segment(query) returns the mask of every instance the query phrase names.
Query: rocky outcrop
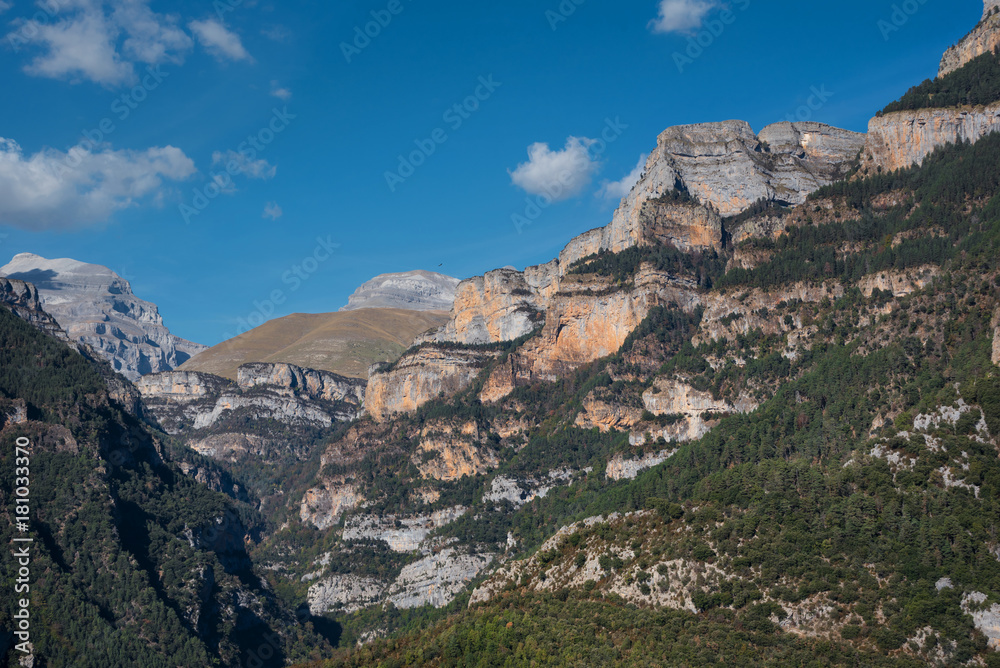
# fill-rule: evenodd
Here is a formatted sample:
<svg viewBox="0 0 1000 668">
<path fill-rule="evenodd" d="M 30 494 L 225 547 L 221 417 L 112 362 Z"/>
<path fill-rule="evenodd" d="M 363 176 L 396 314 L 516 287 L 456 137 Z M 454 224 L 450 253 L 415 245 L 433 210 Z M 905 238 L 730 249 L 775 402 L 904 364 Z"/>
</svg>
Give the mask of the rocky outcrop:
<svg viewBox="0 0 1000 668">
<path fill-rule="evenodd" d="M 330 612 L 338 611 L 349 614 L 370 606 L 379 603 L 388 587 L 388 583 L 374 578 L 349 575 L 332 575 L 312 585 L 308 591 L 308 604 L 311 615 L 318 616 Z"/>
<path fill-rule="evenodd" d="M 146 405 L 168 433 L 176 434 L 186 429 L 205 429 L 240 410 L 253 420 L 277 420 L 285 424 L 329 427 L 335 422 L 352 420 L 359 414 L 363 400 L 363 381 L 285 364 L 252 364 L 239 368 L 239 383 L 234 384 L 223 378 L 204 373 L 175 371 L 145 376 L 136 382 Z M 214 449 L 215 445 L 207 445 L 206 449 Z"/>
<path fill-rule="evenodd" d="M 4 304 L 19 318 L 26 321 L 45 333 L 65 342 L 69 342 L 70 338 L 50 314 L 44 311 L 37 288 L 33 284 L 14 279 L 0 278 L 0 303 Z"/>
<path fill-rule="evenodd" d="M 147 375 L 134 383 L 149 403 L 186 404 L 210 397 L 216 396 L 228 390 L 235 389 L 230 381 L 210 374 L 194 372 L 173 371 L 169 372 Z"/>
<path fill-rule="evenodd" d="M 649 454 L 634 459 L 626 458 L 620 454 L 616 455 L 609 460 L 606 469 L 605 476 L 612 480 L 634 479 L 641 471 L 657 466 L 666 461 L 676 453 L 676 449 L 671 449 Z"/>
<path fill-rule="evenodd" d="M 634 406 L 622 405 L 615 401 L 614 397 L 598 396 L 598 390 L 593 390 L 582 402 L 582 410 L 577 416 L 575 423 L 578 427 L 585 429 L 597 428 L 603 433 L 613 430 L 628 430 L 641 421 L 642 417 L 642 409 Z"/>
<path fill-rule="evenodd" d="M 344 541 L 362 541 L 371 540 L 384 541 L 394 552 L 407 553 L 420 549 L 428 535 L 436 529 L 449 524 L 465 514 L 466 508 L 457 506 L 425 515 L 406 517 L 397 517 L 393 515 L 356 515 L 348 518 L 342 537 Z"/>
<path fill-rule="evenodd" d="M 499 465 L 499 460 L 496 454 L 486 441 L 486 434 L 480 430 L 476 422 L 469 422 L 457 428 L 441 421 L 426 425 L 422 431 L 420 443 L 412 458 L 413 462 L 423 477 L 444 481 L 454 481 L 466 476 L 473 476 L 490 471 Z"/>
<path fill-rule="evenodd" d="M 992 324 L 994 331 L 992 350 L 992 362 L 996 365 L 1000 365 L 1000 309 L 998 309 L 994 315 Z"/>
<path fill-rule="evenodd" d="M 569 484 L 574 479 L 574 470 L 566 468 L 550 471 L 547 475 L 517 479 L 507 476 L 497 476 L 491 483 L 490 490 L 483 495 L 483 501 L 496 504 L 503 502 L 510 502 L 516 509 L 528 503 L 537 498 L 544 498 L 550 490 L 555 487 Z"/>
<path fill-rule="evenodd" d="M 987 53 L 992 53 L 1000 44 L 1000 8 L 995 0 L 985 0 L 985 5 L 983 17 L 979 24 L 965 37 L 957 44 L 948 49 L 941 60 L 938 76 L 942 77 L 951 72 L 958 69 L 977 57 Z"/>
<path fill-rule="evenodd" d="M 368 308 L 391 308 L 424 311 L 450 311 L 455 298 L 455 290 L 459 283 L 458 279 L 438 273 L 420 270 L 407 272 L 383 274 L 363 284 L 350 296 L 348 305 L 339 310 L 346 311 Z"/>
<path fill-rule="evenodd" d="M 262 386 L 278 389 L 286 390 L 291 394 L 307 397 L 311 399 L 335 402 L 345 401 L 359 406 L 363 404 L 364 396 L 364 384 L 356 379 L 348 378 L 329 372 L 303 368 L 288 364 L 251 363 L 239 367 L 237 384 L 244 390 Z"/>
<path fill-rule="evenodd" d="M 904 297 L 928 286 L 941 272 L 940 267 L 933 265 L 927 265 L 911 269 L 899 271 L 883 271 L 863 277 L 858 283 L 858 287 L 866 297 L 870 297 L 876 289 L 892 293 L 895 298 Z"/>
<path fill-rule="evenodd" d="M 510 268 L 503 268 L 461 282 L 457 288 L 452 318 L 446 326 L 425 339 L 436 341 L 450 341 L 465 344 L 482 344 L 516 339 L 530 332 L 538 326 L 539 314 L 547 305 L 546 299 L 529 283 L 527 272 L 519 272 Z"/>
<path fill-rule="evenodd" d="M 649 157 L 642 177 L 617 210 L 611 228 L 635 229 L 644 203 L 680 186 L 685 187 L 704 204 L 710 205 L 724 216 L 735 215 L 761 199 L 796 204 L 803 203 L 809 193 L 842 177 L 848 171 L 864 142 L 864 135 L 817 123 L 779 123 L 765 127 L 758 137 L 744 120 L 670 127 L 659 136 L 656 148 Z"/>
<path fill-rule="evenodd" d="M 299 517 L 304 524 L 311 524 L 320 530 L 325 530 L 339 523 L 342 515 L 358 506 L 363 500 L 355 486 L 346 484 L 336 485 L 331 482 L 327 482 L 321 487 L 308 490 L 301 503 Z"/>
<path fill-rule="evenodd" d="M 413 411 L 434 398 L 451 396 L 467 387 L 491 358 L 495 357 L 497 353 L 489 351 L 426 345 L 406 354 L 392 367 L 384 371 L 372 370 L 365 394 L 365 411 L 377 421 L 382 421 L 394 414 Z"/>
<path fill-rule="evenodd" d="M 921 164 L 926 156 L 933 152 L 936 148 L 960 141 L 976 142 L 987 134 L 1000 130 L 1000 102 L 986 106 L 945 109 L 927 109 L 893 112 L 873 118 L 869 123 L 868 134 L 862 158 L 862 169 L 890 171 Z"/>
<path fill-rule="evenodd" d="M 673 303 L 685 310 L 693 310 L 701 300 L 697 286 L 691 279 L 679 278 L 643 266 L 635 276 L 633 289 L 612 289 L 605 283 L 584 277 L 569 276 L 563 283 L 563 290 L 553 300 L 547 312 L 545 326 L 538 334 L 494 369 L 480 394 L 480 400 L 489 403 L 496 402 L 509 394 L 517 386 L 539 380 L 554 380 L 586 364 L 617 351 L 631 332 L 643 321 L 653 307 Z"/>
<path fill-rule="evenodd" d="M 682 441 L 695 440 L 705 435 L 722 415 L 733 413 L 745 413 L 754 410 L 757 405 L 753 400 L 743 397 L 733 403 L 716 399 L 708 392 L 702 392 L 679 380 L 661 377 L 654 381 L 654 385 L 643 394 L 643 402 L 647 410 L 655 415 L 669 415 L 678 418 L 676 422 L 657 432 L 655 437 L 662 437 L 667 441 Z M 633 443 L 646 441 L 645 439 L 633 437 Z"/>
<path fill-rule="evenodd" d="M 993 604 L 986 608 L 985 603 L 989 597 L 983 593 L 974 591 L 964 596 L 961 605 L 962 611 L 971 616 L 975 627 L 987 637 L 989 646 L 996 651 L 1000 651 L 1000 605 Z"/>
<path fill-rule="evenodd" d="M 458 554 L 454 548 L 448 548 L 405 567 L 392 586 L 388 600 L 398 608 L 403 609 L 417 608 L 428 604 L 438 608 L 443 607 L 449 603 L 485 568 L 493 561 L 493 554 Z"/>
<path fill-rule="evenodd" d="M 89 345 L 112 364 L 115 370 L 133 381 L 146 374 L 172 370 L 206 348 L 172 335 L 164 325 L 156 305 L 135 297 L 128 282 L 106 267 L 65 259 L 50 260 L 24 252 L 0 269 L 0 275 L 31 282 L 36 286 L 43 308 L 54 317 L 71 339 Z"/>
</svg>

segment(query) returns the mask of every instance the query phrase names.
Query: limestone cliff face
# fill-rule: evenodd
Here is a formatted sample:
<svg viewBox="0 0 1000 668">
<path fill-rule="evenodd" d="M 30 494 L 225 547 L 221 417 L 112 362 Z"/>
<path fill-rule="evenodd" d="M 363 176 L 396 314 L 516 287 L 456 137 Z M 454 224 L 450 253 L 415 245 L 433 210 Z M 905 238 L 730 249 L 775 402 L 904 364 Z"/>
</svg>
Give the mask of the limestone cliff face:
<svg viewBox="0 0 1000 668">
<path fill-rule="evenodd" d="M 978 56 L 994 51 L 1000 44 L 1000 7 L 997 0 L 985 0 L 985 5 L 983 17 L 979 24 L 965 37 L 957 44 L 946 51 L 940 65 L 938 76 L 941 77 L 961 67 Z"/>
<path fill-rule="evenodd" d="M 643 401 L 646 409 L 655 415 L 671 415 L 684 416 L 675 430 L 667 430 L 669 434 L 657 434 L 665 436 L 665 440 L 687 441 L 699 438 L 709 431 L 713 416 L 729 413 L 746 413 L 756 408 L 756 403 L 749 399 L 741 398 L 733 403 L 714 399 L 710 393 L 697 390 L 683 382 L 672 378 L 658 378 L 652 387 L 643 394 Z"/>
<path fill-rule="evenodd" d="M 684 186 L 704 204 L 709 204 L 724 216 L 735 215 L 761 199 L 800 204 L 810 192 L 841 177 L 848 169 L 864 142 L 864 135 L 817 123 L 778 123 L 764 128 L 758 137 L 744 120 L 670 127 L 658 137 L 657 146 L 648 159 L 644 175 L 622 202 L 611 226 L 626 229 L 635 227 L 644 202 L 658 197 L 680 184 Z"/>
<path fill-rule="evenodd" d="M 420 443 L 412 458 L 415 465 L 423 477 L 446 481 L 454 481 L 466 476 L 474 476 L 496 468 L 500 464 L 496 454 L 486 441 L 486 435 L 474 421 L 456 427 L 445 421 L 436 421 L 425 426 L 421 433 Z"/>
<path fill-rule="evenodd" d="M 177 434 L 190 429 L 198 430 L 210 427 L 238 411 L 255 420 L 273 419 L 289 425 L 330 427 L 334 422 L 354 419 L 360 411 L 363 401 L 364 381 L 344 378 L 330 373 L 281 364 L 254 364 L 239 368 L 239 384 L 207 373 L 177 371 L 146 375 L 136 383 L 146 405 L 168 433 Z"/>
<path fill-rule="evenodd" d="M 494 357 L 497 353 L 473 350 L 451 349 L 426 345 L 403 356 L 390 371 L 373 370 L 368 381 L 365 397 L 365 411 L 377 421 L 382 421 L 394 414 L 413 411 L 439 395 L 450 396 L 464 388 L 476 377 L 490 358 Z"/>
<path fill-rule="evenodd" d="M 206 347 L 173 336 L 165 326 L 156 306 L 135 296 L 128 282 L 106 267 L 65 259 L 50 260 L 30 253 L 21 253 L 0 269 L 1 275 L 34 283 L 43 306 L 59 323 L 72 340 L 89 345 L 112 364 L 115 370 L 134 382 L 143 374 L 172 370 Z"/>
<path fill-rule="evenodd" d="M 439 341 L 452 341 L 467 344 L 479 344 L 517 339 L 537 327 L 537 313 L 545 308 L 545 298 L 530 285 L 525 274 L 512 269 L 499 269 L 460 283 L 457 289 L 451 321 L 439 332 L 431 338 Z"/>
<path fill-rule="evenodd" d="M 328 480 L 324 485 L 307 491 L 300 505 L 299 517 L 304 524 L 311 524 L 320 530 L 324 530 L 336 525 L 344 513 L 357 507 L 363 500 L 354 485 L 338 484 Z"/>
<path fill-rule="evenodd" d="M 14 314 L 44 332 L 68 343 L 70 339 L 51 315 L 44 311 L 37 288 L 33 284 L 14 279 L 0 278 L 0 302 L 7 306 Z"/>
<path fill-rule="evenodd" d="M 563 292 L 553 299 L 546 315 L 546 324 L 540 333 L 529 341 L 492 372 L 480 395 L 481 401 L 491 403 L 506 397 L 516 386 L 538 380 L 553 380 L 586 364 L 617 351 L 628 336 L 645 318 L 653 307 L 673 303 L 686 310 L 693 310 L 701 301 L 696 284 L 687 279 L 681 279 L 643 266 L 635 276 L 634 289 L 613 291 L 606 294 L 600 290 L 609 288 L 592 278 L 584 277 L 563 282 Z"/>
<path fill-rule="evenodd" d="M 363 284 L 350 296 L 348 305 L 339 310 L 346 311 L 367 308 L 391 308 L 426 311 L 449 311 L 452 305 L 459 280 L 455 278 L 434 272 L 418 270 L 380 275 Z"/>
<path fill-rule="evenodd" d="M 996 365 L 1000 365 L 1000 308 L 994 315 L 992 324 L 994 329 L 994 334 L 992 350 L 992 362 Z"/>
<path fill-rule="evenodd" d="M 962 140 L 974 143 L 987 134 L 1000 130 L 1000 102 L 985 106 L 950 109 L 928 109 L 893 112 L 872 119 L 869 124 L 868 135 L 862 158 L 863 169 L 891 171 L 922 163 L 925 157 L 939 147 Z"/>
<path fill-rule="evenodd" d="M 346 401 L 360 406 L 363 402 L 364 394 L 364 385 L 356 379 L 351 379 L 329 372 L 303 368 L 288 364 L 251 363 L 238 368 L 238 385 L 244 389 L 262 386 L 286 389 L 289 393 L 302 394 L 312 399 L 319 399 L 327 401 Z"/>
</svg>

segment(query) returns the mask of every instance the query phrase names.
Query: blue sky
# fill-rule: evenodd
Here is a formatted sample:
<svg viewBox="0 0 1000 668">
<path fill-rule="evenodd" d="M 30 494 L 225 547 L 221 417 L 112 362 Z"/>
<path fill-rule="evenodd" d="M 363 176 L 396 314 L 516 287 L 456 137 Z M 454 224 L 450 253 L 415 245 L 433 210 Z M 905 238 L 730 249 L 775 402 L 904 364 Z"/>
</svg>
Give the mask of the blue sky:
<svg viewBox="0 0 1000 668">
<path fill-rule="evenodd" d="M 794 114 L 817 88 L 830 96 L 810 119 L 862 132 L 875 111 L 935 72 L 942 52 L 971 29 L 983 12 L 981 2 L 845 0 L 832 4 L 780 0 L 562 0 L 510 0 L 500 3 L 381 0 L 358 2 L 159 2 L 155 0 L 0 0 L 0 87 L 6 99 L 0 117 L 0 258 L 26 251 L 107 265 L 131 281 L 138 296 L 156 303 L 173 333 L 206 344 L 219 343 L 244 323 L 291 313 L 335 311 L 359 284 L 379 273 L 425 268 L 464 278 L 505 265 L 521 267 L 549 260 L 576 234 L 607 223 L 638 162 L 668 125 L 746 119 L 756 130 Z M 530 205 L 546 190 L 556 197 L 536 212 Z M 704 47 L 686 51 L 699 38 Z"/>
</svg>

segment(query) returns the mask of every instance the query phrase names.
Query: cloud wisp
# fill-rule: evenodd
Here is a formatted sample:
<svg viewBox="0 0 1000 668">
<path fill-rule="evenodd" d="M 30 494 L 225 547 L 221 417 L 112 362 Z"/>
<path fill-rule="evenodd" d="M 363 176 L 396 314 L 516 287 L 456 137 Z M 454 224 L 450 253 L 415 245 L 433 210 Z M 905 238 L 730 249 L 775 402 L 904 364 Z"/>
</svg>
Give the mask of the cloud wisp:
<svg viewBox="0 0 1000 668">
<path fill-rule="evenodd" d="M 706 14 L 722 5 L 715 0 L 661 0 L 659 6 L 659 13 L 657 18 L 650 22 L 650 28 L 657 33 L 688 33 L 693 32 L 701 28 Z"/>
<path fill-rule="evenodd" d="M 65 152 L 49 149 L 27 156 L 18 143 L 11 139 L 0 138 L 0 224 L 31 230 L 72 229 L 105 222 L 116 212 L 152 199 L 155 203 L 163 200 L 163 180 L 182 181 L 196 172 L 195 165 L 180 149 L 170 146 L 150 148 L 144 151 L 114 151 L 105 145 L 93 148 L 77 146 Z"/>
<path fill-rule="evenodd" d="M 618 181 L 604 181 L 597 195 L 610 200 L 617 200 L 626 197 L 641 177 L 646 165 L 648 154 L 644 154 L 639 158 L 638 162 L 633 170 Z"/>
<path fill-rule="evenodd" d="M 562 201 L 578 195 L 588 186 L 599 165 L 596 159 L 591 156 L 589 149 L 597 140 L 582 137 L 569 137 L 563 150 L 552 150 L 547 143 L 534 143 L 528 149 L 529 160 L 521 164 L 513 171 L 509 171 L 513 184 L 533 195 L 544 195 L 555 201 Z"/>
</svg>

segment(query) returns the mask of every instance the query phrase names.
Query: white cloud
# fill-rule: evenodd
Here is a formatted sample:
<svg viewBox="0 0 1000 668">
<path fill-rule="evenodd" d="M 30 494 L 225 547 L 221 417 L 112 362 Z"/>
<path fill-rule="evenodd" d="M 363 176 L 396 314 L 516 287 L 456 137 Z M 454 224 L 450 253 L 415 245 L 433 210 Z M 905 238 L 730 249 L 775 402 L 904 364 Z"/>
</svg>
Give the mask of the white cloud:
<svg viewBox="0 0 1000 668">
<path fill-rule="evenodd" d="M 3 1 L 5 0 L 0 0 L 0 13 L 2 13 L 10 9 L 13 5 L 8 2 Z"/>
<path fill-rule="evenodd" d="M 288 101 L 293 96 L 289 89 L 279 86 L 279 81 L 271 81 L 271 95 L 284 101 Z"/>
<path fill-rule="evenodd" d="M 273 178 L 276 174 L 277 167 L 269 164 L 266 160 L 262 159 L 252 161 L 245 154 L 230 150 L 224 153 L 217 151 L 212 155 L 213 166 L 223 165 L 229 171 L 236 171 L 250 178 L 255 179 L 267 180 Z M 234 170 L 229 170 L 230 163 L 235 163 Z"/>
<path fill-rule="evenodd" d="M 631 190 L 641 177 L 647 161 L 648 154 L 645 154 L 640 157 L 638 162 L 634 169 L 620 180 L 614 182 L 608 181 L 604 181 L 598 195 L 608 199 L 621 199 L 628 195 Z"/>
<path fill-rule="evenodd" d="M 686 33 L 699 29 L 706 14 L 721 4 L 715 0 L 661 0 L 659 7 L 659 16 L 649 23 L 654 32 L 663 33 L 677 32 Z"/>
<path fill-rule="evenodd" d="M 151 148 L 145 151 L 113 151 L 106 145 L 96 147 L 79 145 L 65 153 L 48 149 L 27 157 L 15 140 L 0 138 L 0 224 L 31 230 L 66 229 L 107 221 L 113 213 L 137 204 L 149 197 L 159 202 L 164 194 L 161 189 L 164 179 L 178 181 L 188 178 L 196 171 L 194 164 L 181 150 L 171 146 Z"/>
<path fill-rule="evenodd" d="M 75 81 L 88 80 L 108 87 L 129 84 L 135 81 L 134 63 L 159 64 L 166 62 L 181 63 L 193 44 L 191 38 L 177 26 L 178 17 L 154 13 L 149 6 L 149 0 L 121 0 L 111 3 L 94 0 L 69 0 L 59 3 L 48 3 L 44 9 L 50 14 L 43 20 L 20 21 L 14 24 L 16 29 L 6 36 L 10 44 L 39 47 L 42 51 L 24 69 L 30 75 Z"/>
<path fill-rule="evenodd" d="M 123 45 L 125 54 L 140 62 L 152 64 L 171 62 L 178 64 L 183 62 L 182 55 L 193 47 L 193 39 L 177 26 L 178 17 L 154 14 L 144 0 L 122 0 L 116 8 L 113 15 L 117 23 L 127 29 L 128 36 Z"/>
<path fill-rule="evenodd" d="M 219 60 L 239 61 L 244 60 L 252 62 L 252 58 L 243 46 L 239 36 L 228 30 L 220 21 L 213 19 L 202 21 L 191 21 L 188 26 L 208 52 Z"/>
<path fill-rule="evenodd" d="M 262 217 L 265 218 L 269 218 L 274 221 L 283 216 L 283 209 L 275 202 L 270 202 L 266 204 Z"/>
<path fill-rule="evenodd" d="M 513 183 L 527 192 L 537 195 L 545 195 L 556 201 L 564 200 L 577 195 L 587 186 L 598 167 L 598 163 L 589 154 L 589 148 L 596 140 L 585 138 L 569 137 L 563 150 L 553 152 L 547 143 L 535 143 L 528 148 L 529 161 L 521 164 L 510 173 Z"/>
</svg>

